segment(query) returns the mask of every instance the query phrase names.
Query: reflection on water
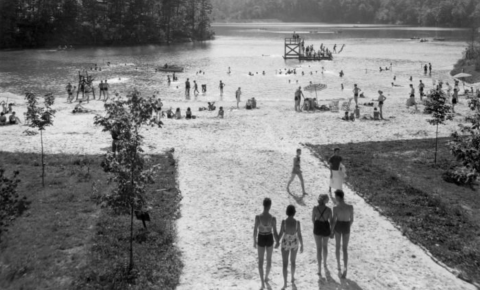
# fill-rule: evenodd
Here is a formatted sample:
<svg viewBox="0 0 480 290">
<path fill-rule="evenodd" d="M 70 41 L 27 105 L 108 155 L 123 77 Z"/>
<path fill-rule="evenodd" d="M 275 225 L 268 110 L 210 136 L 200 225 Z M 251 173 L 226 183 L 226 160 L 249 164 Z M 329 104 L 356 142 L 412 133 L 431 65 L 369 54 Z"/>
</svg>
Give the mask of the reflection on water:
<svg viewBox="0 0 480 290">
<path fill-rule="evenodd" d="M 416 80 L 424 75 L 420 65 L 430 61 L 434 67 L 433 78 L 446 78 L 450 69 L 463 50 L 464 42 L 455 41 L 419 43 L 409 37 L 420 37 L 425 38 L 442 37 L 448 40 L 468 39 L 468 31 L 384 26 L 366 26 L 310 24 L 239 24 L 216 26 L 217 40 L 203 43 L 191 43 L 166 46 L 150 46 L 78 49 L 70 51 L 40 50 L 10 51 L 0 51 L 0 92 L 9 92 L 20 94 L 27 90 L 42 93 L 50 91 L 63 96 L 65 85 L 69 82 L 76 85 L 78 70 L 92 68 L 96 63 L 103 71 L 90 71 L 97 81 L 108 79 L 112 89 L 122 93 L 135 86 L 147 95 L 159 90 L 163 99 L 174 101 L 184 101 L 184 82 L 187 77 L 201 85 L 207 84 L 207 93 L 198 95 L 198 100 L 220 100 L 219 84 L 221 80 L 226 83 L 224 100 L 233 100 L 236 88 L 242 87 L 244 99 L 254 96 L 262 100 L 281 101 L 293 99 L 293 92 L 298 85 L 305 86 L 310 82 L 327 84 L 329 88 L 319 94 L 319 98 L 345 97 L 350 95 L 350 86 L 357 82 L 367 93 L 382 89 L 387 92 L 394 89 L 389 86 L 395 74 L 400 83 L 411 76 Z M 331 62 L 313 62 L 283 61 L 283 37 L 291 37 L 289 30 L 306 31 L 319 31 L 303 35 L 307 44 L 314 44 L 316 48 L 322 43 L 331 49 L 335 43 L 346 44 L 345 50 Z M 185 66 L 185 73 L 179 75 L 179 81 L 167 85 L 167 73 L 155 73 L 155 68 L 166 63 Z M 275 71 L 284 68 L 296 68 L 305 75 L 275 76 Z M 391 62 L 395 72 L 378 73 L 378 67 L 390 66 Z M 340 69 L 347 73 L 343 79 L 337 77 Z M 341 83 L 345 85 L 346 91 L 340 91 Z M 229 66 L 232 70 L 232 75 L 226 74 Z M 322 66 L 327 72 L 321 74 Z M 255 75 L 249 77 L 249 71 Z M 206 73 L 197 74 L 201 70 Z"/>
</svg>

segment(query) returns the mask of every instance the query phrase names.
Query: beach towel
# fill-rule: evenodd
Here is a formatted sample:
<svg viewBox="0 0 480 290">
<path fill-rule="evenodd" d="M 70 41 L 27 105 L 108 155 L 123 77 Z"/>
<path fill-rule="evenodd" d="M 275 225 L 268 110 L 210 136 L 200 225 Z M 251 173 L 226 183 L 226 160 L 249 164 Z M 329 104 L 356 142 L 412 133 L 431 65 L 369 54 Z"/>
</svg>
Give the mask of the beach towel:
<svg viewBox="0 0 480 290">
<path fill-rule="evenodd" d="M 342 163 L 338 171 L 332 170 L 332 177 L 330 180 L 330 187 L 335 190 L 343 190 L 343 184 L 345 180 L 346 176 L 346 170 Z"/>
</svg>

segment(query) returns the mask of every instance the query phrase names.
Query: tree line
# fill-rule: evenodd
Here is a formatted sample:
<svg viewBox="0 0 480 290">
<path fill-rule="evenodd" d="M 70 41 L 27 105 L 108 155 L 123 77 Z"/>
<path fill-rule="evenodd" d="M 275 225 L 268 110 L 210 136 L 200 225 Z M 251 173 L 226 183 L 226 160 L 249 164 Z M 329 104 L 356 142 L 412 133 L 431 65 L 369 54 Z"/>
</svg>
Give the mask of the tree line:
<svg viewBox="0 0 480 290">
<path fill-rule="evenodd" d="M 263 19 L 277 19 L 285 21 L 311 21 L 335 23 L 368 23 L 397 24 L 425 26 L 470 27 L 479 23 L 480 19 L 480 0 L 212 0 L 214 8 L 214 17 L 216 21 L 229 21 Z"/>
<path fill-rule="evenodd" d="M 66 45 L 110 45 L 156 43 L 166 43 L 175 41 L 212 39 L 213 35 L 210 25 L 213 7 L 210 0 L 44 0 L 0 0 L 0 48 L 25 47 L 34 47 Z"/>
</svg>

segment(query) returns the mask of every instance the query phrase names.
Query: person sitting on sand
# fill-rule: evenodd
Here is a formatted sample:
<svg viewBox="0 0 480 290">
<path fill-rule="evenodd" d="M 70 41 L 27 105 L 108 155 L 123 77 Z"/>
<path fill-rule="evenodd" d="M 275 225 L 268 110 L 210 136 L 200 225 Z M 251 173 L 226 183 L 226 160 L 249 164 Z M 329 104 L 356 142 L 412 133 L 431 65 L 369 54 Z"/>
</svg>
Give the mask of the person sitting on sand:
<svg viewBox="0 0 480 290">
<path fill-rule="evenodd" d="M 380 120 L 380 114 L 375 106 L 373 116 L 374 120 Z"/>
<path fill-rule="evenodd" d="M 289 205 L 286 210 L 286 214 L 288 218 L 282 221 L 281 226 L 280 234 L 279 234 L 275 248 L 278 248 L 281 240 L 281 249 L 283 265 L 284 290 L 287 286 L 288 266 L 289 257 L 290 255 L 291 269 L 291 283 L 294 284 L 295 282 L 296 258 L 299 247 L 300 249 L 300 253 L 303 253 L 303 240 L 301 230 L 301 226 L 300 222 L 294 218 L 296 211 L 295 206 Z"/>
<path fill-rule="evenodd" d="M 175 119 L 180 120 L 178 119 L 182 119 L 181 111 L 180 108 L 177 108 L 175 114 Z"/>
<path fill-rule="evenodd" d="M 218 112 L 218 116 L 216 117 L 220 118 L 224 118 L 224 112 L 223 107 L 220 107 Z"/>
<path fill-rule="evenodd" d="M 270 198 L 265 198 L 263 202 L 263 212 L 259 215 L 255 216 L 255 220 L 253 236 L 254 242 L 254 248 L 257 248 L 258 252 L 258 267 L 262 286 L 261 290 L 265 288 L 265 282 L 269 282 L 269 276 L 271 268 L 271 261 L 273 250 L 274 242 L 277 241 L 278 243 L 278 234 L 276 226 L 276 218 L 272 215 L 269 212 L 271 208 L 272 202 Z M 265 277 L 263 266 L 264 262 L 265 252 L 267 253 L 267 259 L 266 272 Z"/>
<path fill-rule="evenodd" d="M 360 117 L 360 110 L 358 104 L 355 108 L 354 113 L 356 118 L 359 119 Z"/>
<path fill-rule="evenodd" d="M 15 112 L 11 112 L 13 113 L 9 116 L 9 123 L 10 125 L 21 124 L 21 122 L 19 118 L 17 117 Z"/>
<path fill-rule="evenodd" d="M 174 116 L 172 108 L 170 107 L 166 112 L 167 117 L 168 119 L 172 119 Z"/>
<path fill-rule="evenodd" d="M 252 109 L 256 109 L 257 107 L 257 103 L 255 98 L 252 98 L 251 101 L 252 105 Z"/>
<path fill-rule="evenodd" d="M 247 99 L 246 108 L 247 110 L 251 110 L 252 108 L 252 102 L 250 98 L 248 101 Z"/>
<path fill-rule="evenodd" d="M 355 121 L 355 116 L 353 112 L 351 112 L 349 118 L 350 121 Z"/>
<path fill-rule="evenodd" d="M 344 117 L 342 117 L 342 120 L 347 121 L 349 121 L 349 115 L 347 111 L 346 110 Z"/>
<path fill-rule="evenodd" d="M 208 110 L 211 111 L 215 111 L 216 109 L 215 102 L 208 102 Z"/>
<path fill-rule="evenodd" d="M 335 253 L 337 262 L 338 272 L 344 280 L 347 276 L 348 266 L 348 248 L 350 236 L 351 227 L 354 221 L 354 210 L 353 206 L 345 203 L 344 198 L 344 192 L 341 190 L 335 190 L 335 203 L 336 205 L 333 209 L 332 227 L 334 230 L 331 235 L 331 237 L 335 236 L 336 245 L 336 249 Z M 343 255 L 344 269 L 343 274 L 341 270 L 340 255 L 340 247 L 342 247 Z"/>
<path fill-rule="evenodd" d="M 7 119 L 4 112 L 1 112 L 0 115 L 0 126 L 3 126 L 7 124 Z"/>
<path fill-rule="evenodd" d="M 191 109 L 189 108 L 187 108 L 186 115 L 186 119 L 196 119 L 196 116 L 192 115 Z"/>
<path fill-rule="evenodd" d="M 298 176 L 300 180 L 302 189 L 303 195 L 306 195 L 307 194 L 305 190 L 304 182 L 300 164 L 301 160 L 300 158 L 301 154 L 301 149 L 297 149 L 297 153 L 293 161 L 293 167 L 290 180 L 289 181 L 287 185 L 287 191 L 290 192 L 290 190 L 289 188 L 295 177 L 296 176 Z"/>
</svg>

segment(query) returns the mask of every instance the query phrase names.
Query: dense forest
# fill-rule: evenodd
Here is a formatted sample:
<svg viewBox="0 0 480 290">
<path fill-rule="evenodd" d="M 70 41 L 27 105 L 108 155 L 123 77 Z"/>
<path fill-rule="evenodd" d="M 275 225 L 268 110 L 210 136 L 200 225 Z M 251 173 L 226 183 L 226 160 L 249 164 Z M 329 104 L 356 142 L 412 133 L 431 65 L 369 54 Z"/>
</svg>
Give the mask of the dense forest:
<svg viewBox="0 0 480 290">
<path fill-rule="evenodd" d="M 285 21 L 293 21 L 297 22 L 310 21 L 338 23 L 380 23 L 430 26 L 469 27 L 473 25 L 477 25 L 480 20 L 480 0 L 212 0 L 214 10 L 213 14 L 215 21 L 231 21 L 265 19 L 277 19 Z"/>
<path fill-rule="evenodd" d="M 210 19 L 213 7 L 210 0 L 0 0 L 0 48 L 25 47 L 35 47 L 65 45 L 109 45 L 155 43 L 166 43 L 174 41 L 195 40 L 203 40 L 213 38 L 213 33 L 210 27 Z"/>
</svg>

